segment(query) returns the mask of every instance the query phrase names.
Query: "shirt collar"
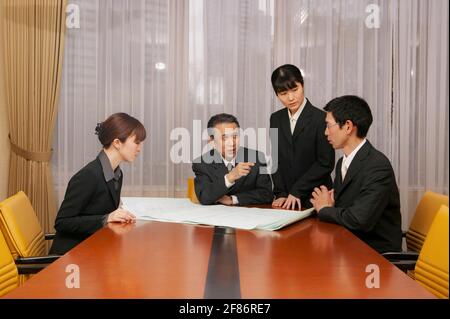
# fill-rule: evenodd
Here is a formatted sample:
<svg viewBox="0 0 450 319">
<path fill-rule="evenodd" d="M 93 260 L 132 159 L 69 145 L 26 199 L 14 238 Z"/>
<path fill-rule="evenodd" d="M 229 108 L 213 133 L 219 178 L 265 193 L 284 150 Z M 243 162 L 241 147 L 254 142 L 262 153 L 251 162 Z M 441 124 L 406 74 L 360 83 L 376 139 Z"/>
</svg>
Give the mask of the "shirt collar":
<svg viewBox="0 0 450 319">
<path fill-rule="evenodd" d="M 297 111 L 294 115 L 291 115 L 291 113 L 288 108 L 287 110 L 288 114 L 290 120 L 294 120 L 297 121 L 305 106 L 307 102 L 307 98 L 305 96 L 304 99 L 302 103 Z"/>
<path fill-rule="evenodd" d="M 104 150 L 103 150 L 99 153 L 98 157 L 100 161 L 106 182 L 108 182 L 113 179 L 117 181 L 119 180 L 122 174 L 120 167 L 120 166 L 117 167 L 115 171 L 113 171 L 111 164 Z"/>
<path fill-rule="evenodd" d="M 362 147 L 366 142 L 368 140 L 364 139 L 347 157 L 344 153 L 343 160 L 343 166 L 344 164 L 347 168 L 348 169 L 355 156 L 357 153 Z"/>
<path fill-rule="evenodd" d="M 230 161 L 226 160 L 222 155 L 220 151 L 219 153 L 218 149 L 217 151 L 222 159 L 222 160 L 226 167 L 228 167 L 228 165 L 230 162 L 233 166 L 234 168 L 236 161 L 236 156 Z"/>
</svg>

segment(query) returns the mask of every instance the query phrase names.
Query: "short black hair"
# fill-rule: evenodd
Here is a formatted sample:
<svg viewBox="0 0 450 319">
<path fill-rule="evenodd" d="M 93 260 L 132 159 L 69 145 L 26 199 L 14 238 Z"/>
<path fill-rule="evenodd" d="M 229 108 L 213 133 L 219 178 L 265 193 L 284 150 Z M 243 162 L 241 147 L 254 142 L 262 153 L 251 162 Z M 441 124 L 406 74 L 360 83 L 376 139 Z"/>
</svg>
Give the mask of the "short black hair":
<svg viewBox="0 0 450 319">
<path fill-rule="evenodd" d="M 296 82 L 300 83 L 303 88 L 304 84 L 303 76 L 300 69 L 293 65 L 289 64 L 286 64 L 279 67 L 273 71 L 271 78 L 272 85 L 274 90 L 276 94 L 287 91 L 287 90 L 292 89 L 298 86 Z"/>
<path fill-rule="evenodd" d="M 336 122 L 341 127 L 345 124 L 347 120 L 351 121 L 357 128 L 357 135 L 360 139 L 366 137 L 368 132 L 369 128 L 373 121 L 372 113 L 368 104 L 363 98 L 353 95 L 347 95 L 338 97 L 328 102 L 324 109 L 327 112 L 331 112 Z"/>
<path fill-rule="evenodd" d="M 212 134 L 213 130 L 212 130 L 216 125 L 224 123 L 235 123 L 239 129 L 240 125 L 236 117 L 233 115 L 225 113 L 221 113 L 213 116 L 209 119 L 207 126 L 208 130 L 208 133 L 211 137 L 215 134 Z"/>
</svg>

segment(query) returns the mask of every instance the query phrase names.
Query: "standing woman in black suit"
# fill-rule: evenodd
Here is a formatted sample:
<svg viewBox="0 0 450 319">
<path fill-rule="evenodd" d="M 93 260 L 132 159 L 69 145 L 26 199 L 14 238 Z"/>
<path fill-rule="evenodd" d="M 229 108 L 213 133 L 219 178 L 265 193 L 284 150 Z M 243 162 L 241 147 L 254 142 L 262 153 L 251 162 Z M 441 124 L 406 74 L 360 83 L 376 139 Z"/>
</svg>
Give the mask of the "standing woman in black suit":
<svg viewBox="0 0 450 319">
<path fill-rule="evenodd" d="M 310 199 L 311 193 L 316 186 L 325 185 L 331 188 L 332 180 L 330 175 L 334 168 L 335 152 L 328 142 L 324 133 L 325 129 L 325 112 L 313 106 L 306 98 L 304 94 L 304 81 L 301 72 L 296 66 L 287 64 L 278 68 L 272 73 L 271 82 L 276 95 L 285 108 L 273 113 L 270 119 L 270 128 L 278 130 L 278 137 L 271 136 L 272 143 L 278 143 L 278 154 L 272 154 L 272 158 L 278 163 L 277 169 L 272 175 L 275 199 L 271 205 L 288 209 L 298 209 L 311 207 Z"/>
<path fill-rule="evenodd" d="M 123 162 L 134 162 L 141 149 L 141 143 L 146 139 L 146 130 L 140 121 L 125 113 L 115 113 L 103 122 L 98 124 L 95 131 L 103 147 L 96 159 L 89 163 L 74 175 L 69 182 L 64 199 L 58 212 L 55 222 L 56 235 L 50 253 L 55 254 L 64 254 L 108 223 L 116 222 L 123 223 L 131 223 L 135 221 L 135 216 L 120 207 L 120 198 L 123 176 L 119 164 Z"/>
</svg>

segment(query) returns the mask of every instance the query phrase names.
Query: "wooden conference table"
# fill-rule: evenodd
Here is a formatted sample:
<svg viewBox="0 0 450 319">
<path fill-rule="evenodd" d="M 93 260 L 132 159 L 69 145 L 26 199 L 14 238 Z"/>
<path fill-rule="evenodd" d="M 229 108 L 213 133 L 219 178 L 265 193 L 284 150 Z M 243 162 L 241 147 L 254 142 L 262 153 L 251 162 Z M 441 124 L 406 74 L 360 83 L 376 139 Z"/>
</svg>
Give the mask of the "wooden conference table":
<svg viewBox="0 0 450 319">
<path fill-rule="evenodd" d="M 433 298 L 435 297 L 343 227 L 318 221 L 314 216 L 277 231 L 248 231 L 217 227 L 147 221 L 139 221 L 133 225 L 111 225 L 102 229 L 55 262 L 30 279 L 25 284 L 8 294 L 5 298 L 306 298 Z M 67 267 L 73 263 L 79 267 L 80 288 L 68 288 L 65 281 L 72 273 Z M 367 288 L 366 283 L 368 276 L 373 275 L 373 270 L 366 271 L 367 265 L 377 265 L 379 269 L 379 288 Z"/>
</svg>

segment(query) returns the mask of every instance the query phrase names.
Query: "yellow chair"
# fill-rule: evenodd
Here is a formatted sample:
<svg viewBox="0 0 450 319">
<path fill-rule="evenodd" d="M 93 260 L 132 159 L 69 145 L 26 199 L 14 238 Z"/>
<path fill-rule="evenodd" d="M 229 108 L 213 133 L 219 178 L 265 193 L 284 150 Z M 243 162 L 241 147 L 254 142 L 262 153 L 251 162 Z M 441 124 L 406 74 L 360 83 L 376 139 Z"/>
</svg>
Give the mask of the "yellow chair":
<svg viewBox="0 0 450 319">
<path fill-rule="evenodd" d="M 16 194 L 0 202 L 0 229 L 3 234 L 12 256 L 17 264 L 28 263 L 39 263 L 48 264 L 60 257 L 56 255 L 46 256 L 46 249 L 45 240 L 52 239 L 54 234 L 44 235 L 34 210 L 28 198 L 23 191 L 21 191 Z M 23 283 L 29 276 L 20 276 L 20 283 Z"/>
<path fill-rule="evenodd" d="M 14 259 L 19 257 L 40 256 L 45 255 L 46 251 L 45 242 L 45 238 L 34 210 L 30 202 L 24 192 L 21 191 L 16 194 L 8 198 L 2 202 L 0 202 L 0 228 L 5 237 L 7 243 Z"/>
<path fill-rule="evenodd" d="M 406 237 L 407 248 L 407 252 L 388 252 L 381 254 L 397 267 L 411 276 L 413 276 L 414 268 L 418 258 L 421 249 L 434 218 L 441 205 L 448 205 L 449 199 L 446 195 L 435 193 L 430 191 L 426 191 L 416 208 L 416 210 L 409 228 L 408 231 L 403 234 L 403 237 Z"/>
<path fill-rule="evenodd" d="M 406 242 L 408 251 L 414 251 L 418 253 L 420 252 L 428 232 L 436 214 L 441 206 L 442 205 L 449 206 L 449 197 L 441 194 L 435 193 L 430 191 L 426 191 L 418 205 L 408 231 L 406 233 Z"/>
<path fill-rule="evenodd" d="M 187 186 L 188 184 L 187 193 L 187 197 L 194 203 L 199 203 L 199 201 L 196 195 L 195 190 L 194 182 L 194 178 L 190 177 L 189 179 L 188 177 L 188 181 Z"/>
<path fill-rule="evenodd" d="M 0 232 L 0 297 L 11 291 L 16 288 L 19 284 L 19 278 L 18 271 L 13 258 L 8 247 L 6 242 L 2 234 Z"/>
<path fill-rule="evenodd" d="M 17 265 L 12 256 L 9 248 L 2 233 L 0 233 L 0 297 L 4 295 L 18 287 L 20 283 L 20 277 L 23 276 L 37 273 L 38 272 L 47 266 L 47 264 L 36 264 L 34 259 L 28 258 L 21 261 L 24 263 Z"/>
<path fill-rule="evenodd" d="M 430 228 L 426 239 L 424 243 L 417 262 L 414 273 L 415 279 L 417 281 L 432 293 L 440 298 L 448 298 L 449 282 L 449 207 L 442 205 L 435 217 Z"/>
</svg>

